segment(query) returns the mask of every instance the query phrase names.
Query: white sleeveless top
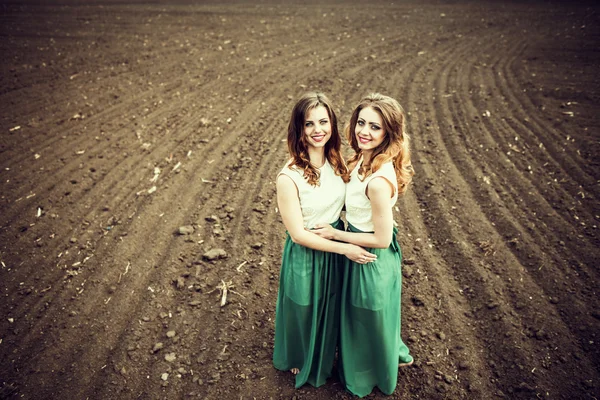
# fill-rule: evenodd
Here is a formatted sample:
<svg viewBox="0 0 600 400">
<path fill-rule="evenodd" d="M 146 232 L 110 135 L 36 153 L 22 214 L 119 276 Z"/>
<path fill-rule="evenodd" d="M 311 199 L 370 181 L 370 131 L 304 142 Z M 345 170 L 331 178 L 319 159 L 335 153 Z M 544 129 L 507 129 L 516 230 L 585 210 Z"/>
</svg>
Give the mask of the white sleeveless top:
<svg viewBox="0 0 600 400">
<path fill-rule="evenodd" d="M 346 185 L 340 176 L 335 175 L 334 169 L 327 160 L 323 166 L 319 169 L 320 173 L 319 184 L 316 186 L 311 186 L 303 175 L 303 171 L 295 166 L 291 168 L 289 166 L 291 159 L 281 171 L 280 174 L 284 174 L 292 179 L 298 190 L 300 202 L 305 228 L 312 229 L 319 223 L 326 223 L 330 224 L 335 222 L 339 219 L 341 211 L 344 205 Z"/>
<path fill-rule="evenodd" d="M 397 200 L 398 196 L 398 185 L 395 170 L 391 161 L 384 164 L 374 173 L 362 181 L 359 178 L 358 171 L 363 162 L 362 157 L 351 173 L 350 180 L 346 186 L 346 220 L 355 227 L 364 232 L 374 232 L 374 225 L 372 221 L 372 210 L 370 201 L 366 194 L 367 184 L 376 177 L 384 177 L 394 186 L 394 193 L 390 200 L 390 207 L 393 207 Z"/>
</svg>

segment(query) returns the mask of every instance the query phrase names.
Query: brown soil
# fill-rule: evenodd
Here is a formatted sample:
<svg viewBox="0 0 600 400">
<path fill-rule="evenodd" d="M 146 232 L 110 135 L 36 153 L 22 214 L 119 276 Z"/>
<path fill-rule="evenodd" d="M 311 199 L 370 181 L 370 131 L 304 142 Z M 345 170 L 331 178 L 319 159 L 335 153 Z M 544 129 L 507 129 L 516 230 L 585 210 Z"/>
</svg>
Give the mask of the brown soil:
<svg viewBox="0 0 600 400">
<path fill-rule="evenodd" d="M 343 124 L 360 96 L 374 90 L 397 97 L 407 110 L 416 170 L 415 184 L 398 204 L 399 240 L 404 251 L 403 334 L 416 359 L 415 365 L 401 370 L 394 398 L 411 399 L 594 399 L 600 394 L 599 203 L 600 8 L 596 5 L 447 1 L 352 4 L 307 5 L 229 2 L 219 5 L 69 0 L 52 6 L 39 2 L 4 2 L 0 9 L 1 61 L 0 100 L 0 291 L 0 397 L 35 399 L 147 399 L 196 397 L 210 399 L 351 399 L 335 377 L 322 387 L 294 389 L 292 375 L 272 368 L 273 321 L 284 228 L 276 211 L 274 178 L 286 159 L 285 131 L 293 101 L 306 90 L 323 90 L 335 101 Z M 226 306 L 220 307 L 219 285 L 230 282 Z M 224 249 L 225 257 L 210 262 L 204 255 L 211 249 Z M 177 234 L 185 224 L 193 226 L 192 234 Z"/>
</svg>

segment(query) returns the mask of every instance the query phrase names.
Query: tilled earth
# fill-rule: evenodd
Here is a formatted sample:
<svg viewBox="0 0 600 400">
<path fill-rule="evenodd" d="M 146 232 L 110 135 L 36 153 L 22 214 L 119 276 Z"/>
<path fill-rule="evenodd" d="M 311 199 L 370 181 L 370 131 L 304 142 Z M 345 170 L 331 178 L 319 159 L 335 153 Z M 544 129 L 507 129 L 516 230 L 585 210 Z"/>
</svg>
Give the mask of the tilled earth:
<svg viewBox="0 0 600 400">
<path fill-rule="evenodd" d="M 414 184 L 395 209 L 405 261 L 403 268 L 403 336 L 416 359 L 414 366 L 400 370 L 398 387 L 391 399 L 596 399 L 600 392 L 599 207 L 600 8 L 592 3 L 428 1 L 290 4 L 229 2 L 220 5 L 68 0 L 52 5 L 37 1 L 3 3 L 0 9 L 0 291 L 0 398 L 51 399 L 169 399 L 189 397 L 211 399 L 351 399 L 335 377 L 322 387 L 294 389 L 292 375 L 272 368 L 273 322 L 284 228 L 276 209 L 274 178 L 286 160 L 286 127 L 293 102 L 306 90 L 323 90 L 335 103 L 343 126 L 359 97 L 374 90 L 396 97 L 407 110 L 416 173 Z"/>
</svg>

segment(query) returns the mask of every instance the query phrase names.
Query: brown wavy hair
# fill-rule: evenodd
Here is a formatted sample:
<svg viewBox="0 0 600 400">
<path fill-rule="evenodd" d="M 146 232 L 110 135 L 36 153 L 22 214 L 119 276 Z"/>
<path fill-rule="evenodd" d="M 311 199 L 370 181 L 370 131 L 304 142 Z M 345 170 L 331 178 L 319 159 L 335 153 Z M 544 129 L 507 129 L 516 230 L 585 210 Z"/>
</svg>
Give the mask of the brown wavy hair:
<svg viewBox="0 0 600 400">
<path fill-rule="evenodd" d="M 308 145 L 304 129 L 307 115 L 309 111 L 319 106 L 325 107 L 329 115 L 331 126 L 331 137 L 325 145 L 325 156 L 334 170 L 336 175 L 341 176 L 344 182 L 348 182 L 349 178 L 348 170 L 341 155 L 341 138 L 338 129 L 337 117 L 333 109 L 330 101 L 323 93 L 317 92 L 310 92 L 303 95 L 297 102 L 293 108 L 288 128 L 288 133 L 287 140 L 289 153 L 291 157 L 290 168 L 295 166 L 303 171 L 304 176 L 310 185 L 315 186 L 319 185 L 320 171 L 311 164 L 308 152 Z"/>
<path fill-rule="evenodd" d="M 371 93 L 363 98 L 353 112 L 346 130 L 347 139 L 355 153 L 349 160 L 348 164 L 355 164 L 362 155 L 355 132 L 360 111 L 364 108 L 369 107 L 376 111 L 381 116 L 385 136 L 383 142 L 377 147 L 373 151 L 369 165 L 363 164 L 359 173 L 363 180 L 375 172 L 386 162 L 392 161 L 396 173 L 398 184 L 398 193 L 403 194 L 408 188 L 414 174 L 414 170 L 411 163 L 410 140 L 405 128 L 405 113 L 400 104 L 394 98 L 377 93 Z"/>
</svg>

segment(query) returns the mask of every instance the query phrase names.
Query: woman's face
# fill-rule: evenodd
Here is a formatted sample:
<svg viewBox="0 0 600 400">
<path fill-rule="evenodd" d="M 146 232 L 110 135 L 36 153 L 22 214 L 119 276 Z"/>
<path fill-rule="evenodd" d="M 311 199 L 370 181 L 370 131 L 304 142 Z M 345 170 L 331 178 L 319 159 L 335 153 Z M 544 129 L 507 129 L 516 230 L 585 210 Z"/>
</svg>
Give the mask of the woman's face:
<svg viewBox="0 0 600 400">
<path fill-rule="evenodd" d="M 356 126 L 355 127 L 355 133 L 358 145 L 359 148 L 364 151 L 369 151 L 375 149 L 384 141 L 386 133 L 383 128 L 382 119 L 379 113 L 370 107 L 364 107 L 359 113 Z"/>
<path fill-rule="evenodd" d="M 318 106 L 308 111 L 304 124 L 304 132 L 308 146 L 319 148 L 325 146 L 331 136 L 331 123 L 327 109 L 323 106 Z"/>
</svg>

